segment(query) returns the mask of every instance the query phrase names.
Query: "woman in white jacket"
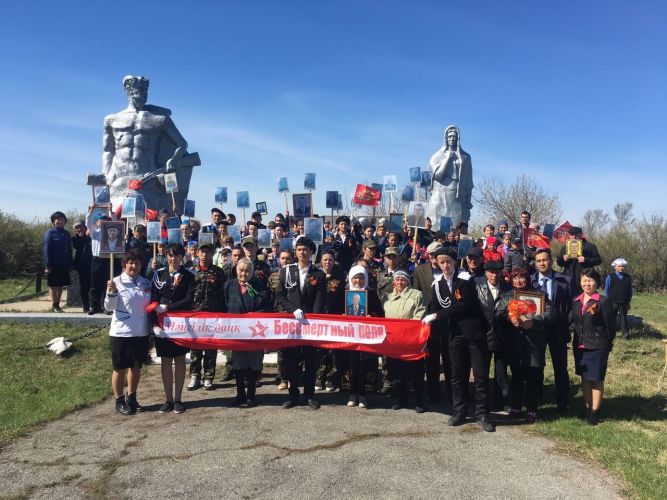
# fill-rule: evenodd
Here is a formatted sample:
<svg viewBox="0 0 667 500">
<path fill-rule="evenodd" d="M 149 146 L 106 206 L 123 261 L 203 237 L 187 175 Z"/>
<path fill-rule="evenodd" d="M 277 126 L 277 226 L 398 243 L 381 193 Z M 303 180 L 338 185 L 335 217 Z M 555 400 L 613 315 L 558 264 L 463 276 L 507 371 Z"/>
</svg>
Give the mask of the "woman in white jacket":
<svg viewBox="0 0 667 500">
<path fill-rule="evenodd" d="M 112 357 L 112 386 L 115 398 L 115 410 L 122 415 L 130 415 L 144 410 L 137 402 L 136 393 L 141 373 L 141 367 L 147 356 L 148 350 L 149 316 L 146 310 L 151 298 L 151 282 L 140 274 L 144 256 L 139 250 L 132 250 L 127 253 L 122 262 L 123 273 L 108 282 L 104 306 L 107 311 L 113 312 L 109 334 Z M 126 372 L 128 389 L 127 397 L 123 396 Z"/>
</svg>

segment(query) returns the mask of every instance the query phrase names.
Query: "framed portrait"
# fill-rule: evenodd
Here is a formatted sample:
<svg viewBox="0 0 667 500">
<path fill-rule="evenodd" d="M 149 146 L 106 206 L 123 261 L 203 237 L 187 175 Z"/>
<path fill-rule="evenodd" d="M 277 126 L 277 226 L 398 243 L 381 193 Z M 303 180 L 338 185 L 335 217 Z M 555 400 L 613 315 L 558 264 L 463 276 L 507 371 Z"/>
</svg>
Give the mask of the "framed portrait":
<svg viewBox="0 0 667 500">
<path fill-rule="evenodd" d="M 305 173 L 304 182 L 304 189 L 309 190 L 315 190 L 316 188 L 316 174 L 314 173 Z"/>
<path fill-rule="evenodd" d="M 321 245 L 323 242 L 323 218 L 304 218 L 304 230 L 305 236 L 309 238 L 317 245 Z"/>
<path fill-rule="evenodd" d="M 421 171 L 420 167 L 412 167 L 409 169 L 410 177 L 410 182 L 415 183 L 421 183 Z"/>
<path fill-rule="evenodd" d="M 146 224 L 147 230 L 147 243 L 159 243 L 161 240 L 161 222 L 149 222 Z"/>
<path fill-rule="evenodd" d="M 402 233 L 403 229 L 404 213 L 391 213 L 389 219 L 389 224 L 388 233 Z"/>
<path fill-rule="evenodd" d="M 110 190 L 108 185 L 97 185 L 93 187 L 93 205 L 105 205 L 110 204 Z"/>
<path fill-rule="evenodd" d="M 258 248 L 271 248 L 271 229 L 259 229 L 257 238 L 258 242 Z"/>
<path fill-rule="evenodd" d="M 214 233 L 199 231 L 198 236 L 198 243 L 200 246 L 205 244 L 214 245 Z"/>
<path fill-rule="evenodd" d="M 249 191 L 240 191 L 236 193 L 237 195 L 237 208 L 249 208 Z"/>
<path fill-rule="evenodd" d="M 410 201 L 408 211 L 408 226 L 418 228 L 425 228 L 426 222 L 426 203 Z"/>
<path fill-rule="evenodd" d="M 278 190 L 280 193 L 284 193 L 289 192 L 288 183 L 287 177 L 282 177 L 278 179 Z"/>
<path fill-rule="evenodd" d="M 457 259 L 461 259 L 465 258 L 472 247 L 474 242 L 472 239 L 463 239 L 459 241 L 458 248 Z"/>
<path fill-rule="evenodd" d="M 95 226 L 97 217 L 102 215 L 107 216 L 109 215 L 109 205 L 101 206 L 93 205 L 89 207 L 89 211 L 86 220 L 86 224 L 88 228 L 92 231 Z"/>
<path fill-rule="evenodd" d="M 570 259 L 575 259 L 582 255 L 582 241 L 574 239 L 568 239 L 566 243 L 566 252 Z"/>
<path fill-rule="evenodd" d="M 101 221 L 100 228 L 100 255 L 119 254 L 125 254 L 125 235 L 126 225 L 125 221 Z"/>
<path fill-rule="evenodd" d="M 227 203 L 228 196 L 228 192 L 227 187 L 217 187 L 214 192 L 215 202 L 221 204 Z"/>
<path fill-rule="evenodd" d="M 344 209 L 343 204 L 342 194 L 340 192 L 338 195 L 338 205 L 336 209 L 340 211 Z"/>
<path fill-rule="evenodd" d="M 168 229 L 167 231 L 167 235 L 168 243 L 171 244 L 183 244 L 183 240 L 182 235 L 180 229 Z"/>
<path fill-rule="evenodd" d="M 432 179 L 431 172 L 427 170 L 428 171 L 422 171 L 420 175 L 421 175 L 420 187 L 425 188 L 430 188 Z"/>
<path fill-rule="evenodd" d="M 165 189 L 167 193 L 171 193 L 178 192 L 178 186 L 176 173 L 168 173 L 164 175 Z"/>
<path fill-rule="evenodd" d="M 94 186 L 101 186 L 106 184 L 106 178 L 104 174 L 96 173 L 87 173 L 87 185 Z"/>
<path fill-rule="evenodd" d="M 167 229 L 180 229 L 181 221 L 179 217 L 178 216 L 175 216 L 167 218 L 165 222 Z"/>
<path fill-rule="evenodd" d="M 267 203 L 265 202 L 259 202 L 257 203 L 256 204 L 256 211 L 260 213 L 261 215 L 265 215 L 268 214 Z"/>
<path fill-rule="evenodd" d="M 382 200 L 383 184 L 379 183 L 371 183 L 371 186 L 372 188 L 380 193 L 380 201 Z"/>
<path fill-rule="evenodd" d="M 326 191 L 326 208 L 331 209 L 337 209 L 338 205 L 338 191 Z"/>
<path fill-rule="evenodd" d="M 405 202 L 410 202 L 414 201 L 415 195 L 415 191 L 413 186 L 404 186 L 404 187 L 401 194 L 401 200 Z"/>
<path fill-rule="evenodd" d="M 295 219 L 303 218 L 312 217 L 312 193 L 304 193 L 302 194 L 293 194 L 293 211 Z"/>
<path fill-rule="evenodd" d="M 451 231 L 453 222 L 452 223 L 452 218 L 448 216 L 441 216 L 439 225 L 440 231 L 445 232 L 443 233 L 448 233 Z"/>
<path fill-rule="evenodd" d="M 517 300 L 526 300 L 535 303 L 536 307 L 536 314 L 544 314 L 545 306 L 545 297 L 542 293 L 531 291 L 515 291 L 514 298 Z"/>
<path fill-rule="evenodd" d="M 397 184 L 396 175 L 390 175 L 388 176 L 384 176 L 383 179 L 383 190 L 386 192 L 396 192 L 397 190 Z"/>
<path fill-rule="evenodd" d="M 122 203 L 122 216 L 125 218 L 135 217 L 136 211 L 136 199 L 132 197 L 126 197 L 128 198 L 123 198 Z"/>
<path fill-rule="evenodd" d="M 541 233 L 549 239 L 553 238 L 555 228 L 555 224 L 544 224 L 543 233 Z"/>
<path fill-rule="evenodd" d="M 228 225 L 227 228 L 227 234 L 233 238 L 234 244 L 240 244 L 241 242 L 241 233 L 240 226 L 236 225 L 230 226 L 232 225 Z"/>
<path fill-rule="evenodd" d="M 351 316 L 367 316 L 367 290 L 360 291 L 356 290 L 348 290 L 346 293 L 346 298 L 345 302 L 346 306 L 346 315 Z"/>
<path fill-rule="evenodd" d="M 295 241 L 291 238 L 281 238 L 280 241 L 280 251 L 288 251 L 293 253 L 294 252 L 293 241 Z"/>
<path fill-rule="evenodd" d="M 190 218 L 194 218 L 195 216 L 195 202 L 194 200 L 184 199 L 183 215 L 186 217 Z"/>
</svg>

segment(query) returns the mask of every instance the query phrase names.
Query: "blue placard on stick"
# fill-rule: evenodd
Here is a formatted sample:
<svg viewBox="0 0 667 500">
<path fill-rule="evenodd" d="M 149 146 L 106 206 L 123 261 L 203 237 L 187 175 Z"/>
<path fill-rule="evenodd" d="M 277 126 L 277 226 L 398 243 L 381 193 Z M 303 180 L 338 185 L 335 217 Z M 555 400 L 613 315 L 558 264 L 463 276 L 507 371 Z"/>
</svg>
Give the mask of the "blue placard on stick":
<svg viewBox="0 0 667 500">
<path fill-rule="evenodd" d="M 441 231 L 445 233 L 449 233 L 451 231 L 452 225 L 452 218 L 447 216 L 441 216 L 439 226 Z"/>
<path fill-rule="evenodd" d="M 410 175 L 410 181 L 413 183 L 420 183 L 421 181 L 421 172 L 420 167 L 413 167 L 409 169 Z"/>
<path fill-rule="evenodd" d="M 177 216 L 173 216 L 175 217 L 171 217 L 167 218 L 165 223 L 168 230 L 169 229 L 180 229 L 180 226 L 181 222 L 179 217 Z"/>
<path fill-rule="evenodd" d="M 288 183 L 287 177 L 282 177 L 278 179 L 278 191 L 281 193 L 285 192 L 289 192 Z"/>
<path fill-rule="evenodd" d="M 459 241 L 457 256 L 458 259 L 462 259 L 466 257 L 473 245 L 473 240 L 471 239 L 465 239 Z"/>
<path fill-rule="evenodd" d="M 249 191 L 240 191 L 238 192 L 237 193 L 237 208 L 249 208 Z"/>
<path fill-rule="evenodd" d="M 425 188 L 430 188 L 432 179 L 431 172 L 429 171 L 422 171 L 421 174 L 421 180 L 420 187 Z"/>
<path fill-rule="evenodd" d="M 402 191 L 401 196 L 401 200 L 407 202 L 414 201 L 415 193 L 414 187 L 412 186 L 405 186 Z"/>
<path fill-rule="evenodd" d="M 545 224 L 544 227 L 543 231 L 543 235 L 550 239 L 554 237 L 553 236 L 555 228 L 555 224 Z"/>
<path fill-rule="evenodd" d="M 194 218 L 195 216 L 195 201 L 193 200 L 186 199 L 185 201 L 184 199 L 184 204 L 183 215 L 186 217 L 190 218 Z"/>
<path fill-rule="evenodd" d="M 316 174 L 314 173 L 307 173 L 305 174 L 304 183 L 304 189 L 309 190 L 315 190 L 316 188 Z"/>
<path fill-rule="evenodd" d="M 217 187 L 215 191 L 215 202 L 218 203 L 222 204 L 227 203 L 228 196 L 228 192 L 227 187 Z"/>
</svg>

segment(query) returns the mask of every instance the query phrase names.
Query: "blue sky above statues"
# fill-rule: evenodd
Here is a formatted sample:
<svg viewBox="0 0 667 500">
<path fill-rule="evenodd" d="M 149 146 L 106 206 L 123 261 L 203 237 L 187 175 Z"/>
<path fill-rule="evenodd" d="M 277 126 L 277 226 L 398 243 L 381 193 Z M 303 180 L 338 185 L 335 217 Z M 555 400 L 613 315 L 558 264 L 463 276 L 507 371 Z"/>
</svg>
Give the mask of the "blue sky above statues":
<svg viewBox="0 0 667 500">
<path fill-rule="evenodd" d="M 188 197 L 196 201 L 200 218 L 204 207 L 214 206 L 214 186 L 227 186 L 231 193 L 250 190 L 250 204 L 266 200 L 270 214 L 284 207 L 284 195 L 277 193 L 276 178 L 287 175 L 292 193 L 299 193 L 306 172 L 317 173 L 317 190 L 313 192 L 314 211 L 326 214 L 324 192 L 336 190 L 350 198 L 357 183 L 381 182 L 384 175 L 397 174 L 399 190 L 409 182 L 409 167 L 426 167 L 448 124 L 460 126 L 462 147 L 472 156 L 476 182 L 495 173 L 510 181 L 523 172 L 534 175 L 545 188 L 559 192 L 566 217 L 576 221 L 586 208 L 610 208 L 619 201 L 633 201 L 636 215 L 662 209 L 667 167 L 664 118 L 667 113 L 663 49 L 667 42 L 662 23 L 667 12 L 662 2 L 643 2 L 629 9 L 627 2 L 611 1 L 559 4 L 423 1 L 416 6 L 389 0 L 379 8 L 377 2 L 251 2 L 185 6 L 179 2 L 118 2 L 111 12 L 89 2 L 30 5 L 15 2 L 6 5 L 2 15 L 11 20 L 0 33 L 3 70 L 0 80 L 0 208 L 28 219 L 44 217 L 56 209 L 84 208 L 90 199 L 85 173 L 101 171 L 102 117 L 126 106 L 121 77 L 129 73 L 150 77 L 149 103 L 170 108 L 177 126 L 203 161 L 194 173 Z M 134 33 L 176 25 L 193 27 L 189 36 L 164 36 L 155 47 Z"/>
</svg>

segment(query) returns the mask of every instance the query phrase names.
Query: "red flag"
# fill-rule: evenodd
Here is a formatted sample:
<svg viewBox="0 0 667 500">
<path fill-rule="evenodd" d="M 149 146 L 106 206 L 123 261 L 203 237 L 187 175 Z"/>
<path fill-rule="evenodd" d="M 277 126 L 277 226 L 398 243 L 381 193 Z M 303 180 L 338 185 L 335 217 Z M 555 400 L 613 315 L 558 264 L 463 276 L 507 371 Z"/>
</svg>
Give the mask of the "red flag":
<svg viewBox="0 0 667 500">
<path fill-rule="evenodd" d="M 145 220 L 148 221 L 156 221 L 158 217 L 158 213 L 157 210 L 149 209 L 150 208 L 145 208 Z"/>
<path fill-rule="evenodd" d="M 128 182 L 128 188 L 131 190 L 138 191 L 142 189 L 142 181 L 139 179 L 133 179 Z"/>
<path fill-rule="evenodd" d="M 359 205 L 374 206 L 378 206 L 381 194 L 380 190 L 373 189 L 372 187 L 360 184 L 357 184 L 352 202 Z"/>
<path fill-rule="evenodd" d="M 535 248 L 541 248 L 550 249 L 550 240 L 545 236 L 539 233 L 536 229 L 530 228 L 524 228 L 523 233 L 524 245 Z"/>
<path fill-rule="evenodd" d="M 120 220 L 122 213 L 122 204 L 120 204 L 113 212 L 116 218 L 116 220 Z"/>
<path fill-rule="evenodd" d="M 554 229 L 553 237 L 562 243 L 566 243 L 565 242 L 568 236 L 568 230 L 573 226 L 568 222 L 570 221 L 566 221 Z"/>
</svg>

